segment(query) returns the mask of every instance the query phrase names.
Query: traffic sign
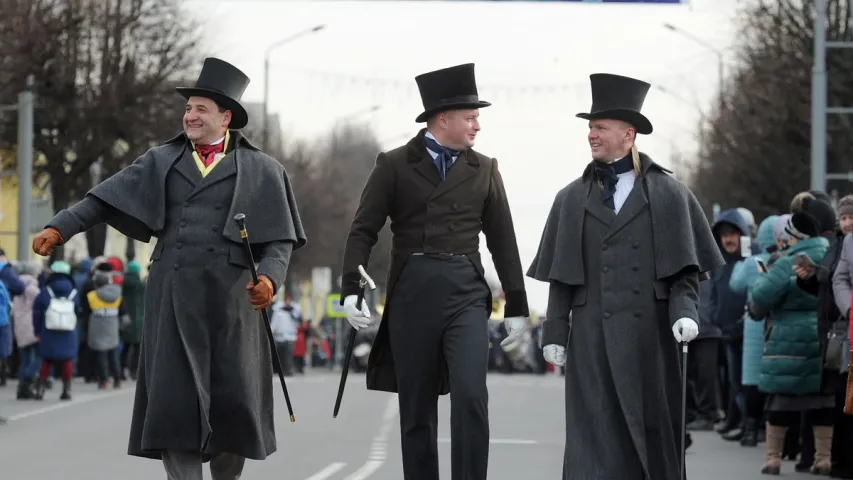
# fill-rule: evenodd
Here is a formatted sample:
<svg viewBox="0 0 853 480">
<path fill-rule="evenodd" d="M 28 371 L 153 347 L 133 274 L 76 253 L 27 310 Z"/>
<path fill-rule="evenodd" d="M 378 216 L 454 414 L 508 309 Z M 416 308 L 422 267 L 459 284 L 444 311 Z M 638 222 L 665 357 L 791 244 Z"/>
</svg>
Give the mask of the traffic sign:
<svg viewBox="0 0 853 480">
<path fill-rule="evenodd" d="M 338 293 L 327 295 L 326 310 L 326 316 L 330 318 L 345 318 L 346 316 L 345 312 L 342 305 L 340 303 L 341 295 Z"/>
</svg>

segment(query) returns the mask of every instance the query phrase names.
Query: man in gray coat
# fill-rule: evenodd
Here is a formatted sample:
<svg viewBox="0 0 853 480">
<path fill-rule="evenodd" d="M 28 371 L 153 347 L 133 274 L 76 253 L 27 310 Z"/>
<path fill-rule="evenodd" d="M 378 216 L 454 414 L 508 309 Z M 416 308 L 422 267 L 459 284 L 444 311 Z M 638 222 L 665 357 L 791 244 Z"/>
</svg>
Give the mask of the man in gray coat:
<svg viewBox="0 0 853 480">
<path fill-rule="evenodd" d="M 33 250 L 44 256 L 73 236 L 104 222 L 136 240 L 147 242 L 153 235 L 159 239 L 152 255 L 145 298 L 145 315 L 128 454 L 162 460 L 169 479 L 202 480 L 202 463 L 208 461 L 214 480 L 239 479 L 246 458 L 262 460 L 276 450 L 273 415 L 271 344 L 258 311 L 268 307 L 285 277 L 291 253 L 306 241 L 288 177 L 282 165 L 253 146 L 237 130 L 247 125 L 248 117 L 239 100 L 249 81 L 243 72 L 222 60 L 207 58 L 195 86 L 177 90 L 187 101 L 183 120 L 184 133 L 144 153 L 134 163 L 90 190 L 82 201 L 58 213 L 34 240 Z M 245 213 L 254 257 L 258 260 L 259 283 L 251 282 L 250 258 L 233 218 L 236 213 Z"/>
<path fill-rule="evenodd" d="M 565 368 L 567 438 L 563 463 L 563 480 L 675 480 L 679 478 L 679 450 L 681 431 L 681 386 L 678 342 L 692 340 L 698 333 L 697 317 L 699 281 L 723 261 L 705 216 L 691 191 L 635 147 L 636 134 L 651 134 L 653 125 L 640 111 L 650 84 L 634 79 L 610 74 L 595 74 L 591 76 L 593 103 L 591 111 L 577 116 L 589 120 L 589 139 L 593 160 L 581 176 L 558 193 L 546 223 L 536 258 L 527 273 L 531 277 L 550 284 L 548 307 L 542 333 L 543 354 L 548 362 Z"/>
</svg>

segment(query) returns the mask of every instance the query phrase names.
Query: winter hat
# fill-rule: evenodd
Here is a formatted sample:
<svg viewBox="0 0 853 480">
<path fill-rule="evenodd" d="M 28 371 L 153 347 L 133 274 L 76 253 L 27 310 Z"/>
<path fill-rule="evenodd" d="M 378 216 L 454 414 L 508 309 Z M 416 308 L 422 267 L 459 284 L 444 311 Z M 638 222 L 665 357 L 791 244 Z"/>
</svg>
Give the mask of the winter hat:
<svg viewBox="0 0 853 480">
<path fill-rule="evenodd" d="M 122 261 L 117 257 L 116 256 L 112 256 L 108 258 L 107 257 L 106 262 L 108 263 L 112 266 L 112 270 L 117 272 L 121 272 L 124 270 L 124 266 Z"/>
<path fill-rule="evenodd" d="M 829 205 L 832 205 L 832 198 L 826 193 L 820 190 L 810 190 L 809 192 L 813 197 L 826 203 Z"/>
<path fill-rule="evenodd" d="M 141 268 L 140 264 L 134 261 L 130 261 L 127 266 L 127 270 L 129 273 L 140 274 L 141 272 Z"/>
<path fill-rule="evenodd" d="M 794 213 L 791 217 L 785 230 L 792 236 L 800 239 L 819 236 L 824 232 L 834 230 L 838 220 L 832 207 L 824 201 L 813 198 L 804 198 L 802 204 L 802 210 Z"/>
<path fill-rule="evenodd" d="M 853 195 L 848 195 L 841 198 L 838 203 L 837 208 L 837 212 L 839 216 L 846 214 L 853 214 Z"/>
<path fill-rule="evenodd" d="M 740 206 L 736 210 L 746 222 L 750 231 L 751 236 L 757 234 L 757 226 L 754 217 L 753 213 L 749 210 Z"/>
<path fill-rule="evenodd" d="M 51 264 L 50 269 L 53 273 L 70 275 L 71 271 L 70 264 L 64 261 L 56 261 Z"/>
<path fill-rule="evenodd" d="M 95 288 L 107 285 L 111 283 L 111 276 L 109 273 L 101 271 L 96 271 L 92 277 L 92 281 Z"/>
<path fill-rule="evenodd" d="M 21 274 L 30 275 L 37 277 L 41 273 L 42 269 L 40 262 L 36 261 L 23 261 L 20 266 L 21 270 Z"/>
<path fill-rule="evenodd" d="M 774 236 L 778 241 L 783 242 L 788 242 L 789 237 L 785 229 L 791 216 L 790 214 L 784 214 L 778 216 L 774 222 L 773 226 L 773 230 Z"/>
</svg>

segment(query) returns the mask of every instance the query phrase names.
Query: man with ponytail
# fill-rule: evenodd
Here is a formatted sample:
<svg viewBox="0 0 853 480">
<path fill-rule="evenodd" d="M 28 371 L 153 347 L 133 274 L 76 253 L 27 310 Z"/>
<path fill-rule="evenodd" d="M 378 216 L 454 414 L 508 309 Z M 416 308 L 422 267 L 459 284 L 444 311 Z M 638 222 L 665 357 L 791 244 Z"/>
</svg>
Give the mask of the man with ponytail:
<svg viewBox="0 0 853 480">
<path fill-rule="evenodd" d="M 707 220 L 693 192 L 636 148 L 636 134 L 652 134 L 652 123 L 640 112 L 650 85 L 636 79 L 610 74 L 592 74 L 591 79 L 593 103 L 590 112 L 576 115 L 590 122 L 588 138 L 593 158 L 583 175 L 558 192 L 544 230 L 538 252 L 526 275 L 550 284 L 548 308 L 542 331 L 543 354 L 548 362 L 565 367 L 567 440 L 564 455 L 563 479 L 640 480 L 675 480 L 679 478 L 681 433 L 681 370 L 678 343 L 694 340 L 698 334 L 699 282 L 724 262 Z"/>
</svg>

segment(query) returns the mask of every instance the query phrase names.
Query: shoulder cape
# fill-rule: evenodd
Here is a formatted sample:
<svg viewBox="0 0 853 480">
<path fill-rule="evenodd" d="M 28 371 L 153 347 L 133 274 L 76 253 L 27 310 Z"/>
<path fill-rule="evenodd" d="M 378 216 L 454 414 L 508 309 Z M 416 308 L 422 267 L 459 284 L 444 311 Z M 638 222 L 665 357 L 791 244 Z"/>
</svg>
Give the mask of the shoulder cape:
<svg viewBox="0 0 853 480">
<path fill-rule="evenodd" d="M 652 222 L 656 276 L 657 280 L 663 280 L 676 274 L 686 268 L 698 269 L 700 280 L 708 279 L 708 272 L 725 263 L 706 217 L 693 193 L 682 183 L 669 175 L 670 171 L 654 163 L 647 155 L 640 153 Z M 591 163 L 581 177 L 572 182 L 557 194 L 546 222 L 537 253 L 526 275 L 542 282 L 556 281 L 573 286 L 585 285 L 585 279 L 582 249 L 582 230 L 586 204 L 590 189 L 596 184 Z"/>
<path fill-rule="evenodd" d="M 253 146 L 238 132 L 231 131 L 231 136 L 235 142 L 235 149 L 228 154 L 236 155 L 237 173 L 236 184 L 228 215 L 230 219 L 238 213 L 246 214 L 246 228 L 252 243 L 266 243 L 276 241 L 291 241 L 294 250 L 304 245 L 306 239 L 288 175 L 282 165 Z M 183 133 L 161 145 L 150 149 L 132 164 L 92 188 L 87 194 L 97 198 L 113 208 L 106 223 L 124 234 L 141 242 L 147 242 L 164 229 L 166 206 L 166 177 L 174 164 L 189 146 L 189 141 Z M 225 222 L 222 234 L 232 242 L 243 242 L 235 221 Z"/>
</svg>

